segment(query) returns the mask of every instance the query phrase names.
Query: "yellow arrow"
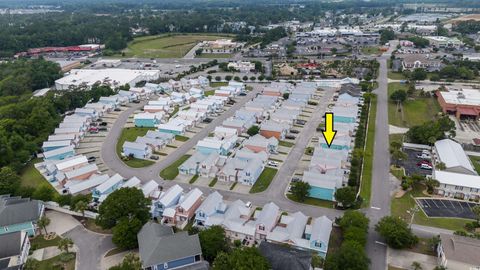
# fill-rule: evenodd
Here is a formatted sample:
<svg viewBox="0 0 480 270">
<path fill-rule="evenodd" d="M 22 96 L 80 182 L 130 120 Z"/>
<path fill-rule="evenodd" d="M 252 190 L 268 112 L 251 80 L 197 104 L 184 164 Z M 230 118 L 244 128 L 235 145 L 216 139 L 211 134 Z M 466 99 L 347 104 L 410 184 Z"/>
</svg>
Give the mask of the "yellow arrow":
<svg viewBox="0 0 480 270">
<path fill-rule="evenodd" d="M 330 147 L 334 139 L 337 132 L 338 131 L 334 130 L 334 124 L 333 117 L 334 119 L 334 114 L 330 112 L 326 112 L 328 113 L 325 113 L 325 129 L 322 133 L 328 146 L 329 147 Z"/>
</svg>

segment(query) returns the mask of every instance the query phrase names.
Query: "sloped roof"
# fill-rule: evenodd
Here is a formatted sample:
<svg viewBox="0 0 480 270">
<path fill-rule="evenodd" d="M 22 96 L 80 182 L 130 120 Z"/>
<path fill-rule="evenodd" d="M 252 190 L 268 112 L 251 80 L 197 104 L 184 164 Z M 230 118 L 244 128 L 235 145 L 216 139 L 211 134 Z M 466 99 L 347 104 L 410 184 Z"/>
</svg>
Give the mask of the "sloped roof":
<svg viewBox="0 0 480 270">
<path fill-rule="evenodd" d="M 186 232 L 181 232 L 174 234 L 172 228 L 152 222 L 147 222 L 142 228 L 138 234 L 139 251 L 143 266 L 146 267 L 176 260 L 197 255 L 201 255 L 201 246 L 197 235 L 190 235 Z"/>
<path fill-rule="evenodd" d="M 476 172 L 471 164 L 469 159 L 465 153 L 461 145 L 449 139 L 446 139 L 435 142 L 435 147 L 438 154 L 440 160 L 445 164 L 446 168 L 458 167 L 462 167 L 470 171 L 476 175 Z"/>
<path fill-rule="evenodd" d="M 4 226 L 22 223 L 26 222 L 35 221 L 39 219 L 41 214 L 41 206 L 42 202 L 38 200 L 32 200 L 29 198 L 14 197 L 10 197 L 10 195 L 0 195 L 0 226 Z"/>
<path fill-rule="evenodd" d="M 271 269 L 278 270 L 307 270 L 311 269 L 311 262 L 312 256 L 310 252 L 291 248 L 284 246 L 262 241 L 260 244 L 259 249 L 260 253 L 268 260 L 271 266 Z"/>
</svg>

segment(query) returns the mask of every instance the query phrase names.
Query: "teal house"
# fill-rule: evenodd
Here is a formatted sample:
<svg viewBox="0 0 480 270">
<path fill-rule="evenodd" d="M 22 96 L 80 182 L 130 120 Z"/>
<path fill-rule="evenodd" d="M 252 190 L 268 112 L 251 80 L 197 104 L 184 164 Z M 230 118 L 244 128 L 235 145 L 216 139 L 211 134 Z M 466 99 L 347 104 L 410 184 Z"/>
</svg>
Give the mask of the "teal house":
<svg viewBox="0 0 480 270">
<path fill-rule="evenodd" d="M 75 154 L 74 146 L 70 145 L 70 146 L 59 148 L 49 151 L 43 153 L 45 161 L 46 160 L 62 160 L 71 157 L 73 157 Z"/>
<path fill-rule="evenodd" d="M 302 248 L 306 248 L 313 251 L 317 252 L 321 257 L 325 258 L 328 250 L 330 236 L 332 229 L 333 222 L 325 216 L 320 217 L 316 218 L 312 221 L 312 225 L 309 225 L 305 231 L 305 237 L 308 241 L 308 246 L 305 247 L 301 246 Z"/>
<path fill-rule="evenodd" d="M 161 123 L 161 119 L 163 115 L 163 114 L 144 113 L 140 113 L 135 115 L 134 116 L 134 122 L 136 127 L 156 127 L 157 125 Z"/>
<path fill-rule="evenodd" d="M 36 224 L 44 212 L 44 206 L 42 202 L 38 200 L 31 200 L 30 198 L 12 197 L 9 195 L 0 195 L 0 235 L 3 234 L 20 231 L 25 231 L 30 236 L 34 236 L 37 228 Z"/>
<path fill-rule="evenodd" d="M 303 181 L 310 184 L 309 197 L 324 200 L 331 201 L 335 201 L 334 195 L 337 189 L 342 187 L 343 176 L 323 174 L 312 171 L 304 171 Z"/>
</svg>

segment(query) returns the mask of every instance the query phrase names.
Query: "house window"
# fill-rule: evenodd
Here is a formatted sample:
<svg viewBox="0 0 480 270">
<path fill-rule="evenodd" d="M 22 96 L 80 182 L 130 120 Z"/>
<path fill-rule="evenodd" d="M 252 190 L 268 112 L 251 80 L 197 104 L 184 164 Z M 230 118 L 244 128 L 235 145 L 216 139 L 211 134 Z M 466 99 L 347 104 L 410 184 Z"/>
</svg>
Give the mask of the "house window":
<svg viewBox="0 0 480 270">
<path fill-rule="evenodd" d="M 265 230 L 265 226 L 263 225 L 259 225 L 259 230 L 265 231 L 263 230 Z"/>
<path fill-rule="evenodd" d="M 455 190 L 458 190 L 462 191 L 463 189 L 463 187 L 461 186 L 455 186 Z"/>
<path fill-rule="evenodd" d="M 164 264 L 164 268 L 163 266 L 164 269 L 168 269 L 168 264 L 166 261 Z"/>
<path fill-rule="evenodd" d="M 315 247 L 319 248 L 323 247 L 322 246 L 321 242 L 316 241 L 315 243 Z"/>
<path fill-rule="evenodd" d="M 5 232 L 8 232 L 9 231 L 8 227 L 5 226 L 4 229 Z"/>
</svg>

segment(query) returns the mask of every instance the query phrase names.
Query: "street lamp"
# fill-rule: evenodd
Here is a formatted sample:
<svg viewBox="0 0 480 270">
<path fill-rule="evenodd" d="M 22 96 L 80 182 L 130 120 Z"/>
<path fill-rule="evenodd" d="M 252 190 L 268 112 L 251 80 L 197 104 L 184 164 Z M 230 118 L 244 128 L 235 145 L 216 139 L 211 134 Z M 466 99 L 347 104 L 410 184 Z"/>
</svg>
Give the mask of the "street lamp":
<svg viewBox="0 0 480 270">
<path fill-rule="evenodd" d="M 409 224 L 409 228 L 411 228 L 411 224 L 412 225 L 415 214 L 420 210 L 418 206 L 419 205 L 415 205 L 414 207 L 409 210 L 406 211 L 407 213 L 411 215 L 410 221 Z"/>
</svg>

